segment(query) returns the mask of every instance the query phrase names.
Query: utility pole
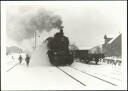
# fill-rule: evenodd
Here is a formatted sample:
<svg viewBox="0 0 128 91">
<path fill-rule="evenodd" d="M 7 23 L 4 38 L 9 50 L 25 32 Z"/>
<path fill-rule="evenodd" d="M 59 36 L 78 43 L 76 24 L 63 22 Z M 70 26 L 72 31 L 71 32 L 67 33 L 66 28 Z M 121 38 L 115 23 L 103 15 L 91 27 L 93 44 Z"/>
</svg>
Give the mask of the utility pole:
<svg viewBox="0 0 128 91">
<path fill-rule="evenodd" d="M 37 34 L 35 30 L 35 32 L 35 50 L 36 48 L 36 36 Z"/>
<path fill-rule="evenodd" d="M 101 55 L 102 53 L 102 43 L 101 45 Z"/>
<path fill-rule="evenodd" d="M 37 42 L 37 37 L 40 37 L 41 36 L 37 34 L 37 31 L 35 31 L 35 48 L 36 50 Z M 37 35 L 38 35 L 39 36 L 37 36 Z"/>
</svg>

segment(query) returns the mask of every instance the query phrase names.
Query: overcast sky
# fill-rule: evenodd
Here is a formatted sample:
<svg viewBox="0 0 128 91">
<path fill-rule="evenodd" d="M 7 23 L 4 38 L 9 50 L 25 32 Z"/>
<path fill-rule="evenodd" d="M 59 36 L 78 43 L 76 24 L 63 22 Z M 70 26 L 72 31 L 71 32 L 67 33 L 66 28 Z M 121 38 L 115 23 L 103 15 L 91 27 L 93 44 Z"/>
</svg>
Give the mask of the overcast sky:
<svg viewBox="0 0 128 91">
<path fill-rule="evenodd" d="M 88 48 L 93 47 L 97 45 L 102 44 L 104 40 L 103 38 L 105 34 L 106 34 L 111 37 L 115 37 L 120 34 L 119 33 L 119 32 L 122 33 L 123 25 L 122 25 L 125 20 L 124 19 L 124 7 L 125 9 L 123 2 L 100 2 L 96 1 L 98 2 L 88 2 L 76 3 L 72 2 L 66 3 L 50 3 L 50 2 L 46 4 L 47 3 L 40 2 L 41 5 L 27 5 L 27 4 L 20 6 L 16 4 L 12 5 L 7 5 L 7 16 L 5 17 L 9 17 L 9 15 L 13 15 L 18 17 L 20 13 L 19 8 L 23 8 L 21 12 L 27 11 L 28 12 L 34 11 L 33 12 L 40 8 L 44 8 L 46 10 L 54 12 L 56 14 L 61 16 L 62 18 L 64 28 L 64 32 L 67 37 L 69 37 L 69 39 L 70 41 L 75 43 L 78 47 L 83 47 Z M 17 43 L 13 40 L 7 35 L 7 46 L 14 45 Z M 48 33 L 44 33 L 40 35 L 42 36 L 46 36 L 44 35 Z M 7 24 L 9 24 L 8 21 Z M 8 29 L 7 32 L 9 31 Z"/>
</svg>

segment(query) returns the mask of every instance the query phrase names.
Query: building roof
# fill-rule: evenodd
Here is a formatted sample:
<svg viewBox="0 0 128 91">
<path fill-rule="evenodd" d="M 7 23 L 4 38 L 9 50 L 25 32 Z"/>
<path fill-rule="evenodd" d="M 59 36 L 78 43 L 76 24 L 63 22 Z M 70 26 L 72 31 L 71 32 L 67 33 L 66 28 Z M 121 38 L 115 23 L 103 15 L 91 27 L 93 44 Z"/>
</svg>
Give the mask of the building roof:
<svg viewBox="0 0 128 91">
<path fill-rule="evenodd" d="M 117 37 L 121 35 L 120 33 L 119 35 L 118 35 L 114 38 L 109 41 L 108 44 L 112 43 Z"/>
<path fill-rule="evenodd" d="M 92 48 L 93 47 L 78 47 L 80 51 L 81 50 L 88 50 Z"/>
</svg>

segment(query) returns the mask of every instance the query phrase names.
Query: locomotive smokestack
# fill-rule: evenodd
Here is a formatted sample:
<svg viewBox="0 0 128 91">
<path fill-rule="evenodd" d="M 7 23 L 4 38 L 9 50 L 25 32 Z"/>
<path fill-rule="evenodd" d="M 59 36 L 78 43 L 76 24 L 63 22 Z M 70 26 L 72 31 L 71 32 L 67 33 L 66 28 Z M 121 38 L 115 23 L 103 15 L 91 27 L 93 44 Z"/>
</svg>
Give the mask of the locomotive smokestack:
<svg viewBox="0 0 128 91">
<path fill-rule="evenodd" d="M 61 26 L 60 29 L 60 34 L 64 35 L 62 34 L 64 34 L 63 31 L 64 26 Z"/>
</svg>

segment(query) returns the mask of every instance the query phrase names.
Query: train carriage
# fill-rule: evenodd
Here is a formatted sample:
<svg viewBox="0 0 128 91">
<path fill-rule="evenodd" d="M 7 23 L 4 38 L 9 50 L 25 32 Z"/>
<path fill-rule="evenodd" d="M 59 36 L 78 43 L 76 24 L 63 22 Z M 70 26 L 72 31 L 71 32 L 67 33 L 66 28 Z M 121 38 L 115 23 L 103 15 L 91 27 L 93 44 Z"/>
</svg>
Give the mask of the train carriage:
<svg viewBox="0 0 128 91">
<path fill-rule="evenodd" d="M 89 53 L 89 50 L 73 50 L 71 51 L 73 55 L 73 58 L 78 59 L 79 59 L 80 62 L 83 62 L 88 64 L 89 62 L 94 61 L 96 65 L 97 63 L 98 65 L 99 60 L 103 58 L 104 58 L 104 54 L 98 53 Z"/>
</svg>

